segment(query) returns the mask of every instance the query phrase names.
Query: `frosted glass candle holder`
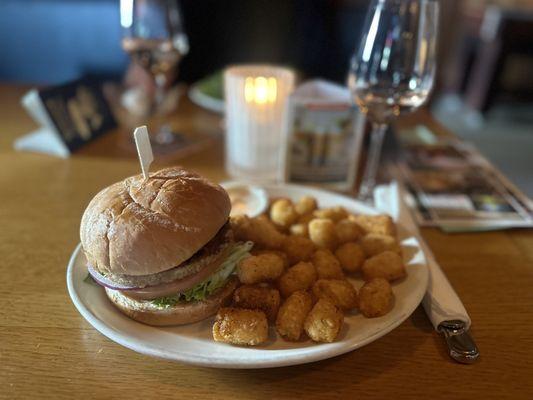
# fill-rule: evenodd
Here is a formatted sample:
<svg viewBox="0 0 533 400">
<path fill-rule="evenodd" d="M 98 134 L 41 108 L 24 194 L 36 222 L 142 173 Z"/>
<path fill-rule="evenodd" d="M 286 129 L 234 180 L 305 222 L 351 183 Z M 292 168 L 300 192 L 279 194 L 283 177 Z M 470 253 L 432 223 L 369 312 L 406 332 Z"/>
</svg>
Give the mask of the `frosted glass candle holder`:
<svg viewBox="0 0 533 400">
<path fill-rule="evenodd" d="M 253 65 L 232 66 L 226 69 L 224 76 L 226 111 L 226 169 L 233 178 L 241 180 L 258 181 L 279 181 L 283 175 L 281 168 L 283 131 L 287 116 L 287 105 L 288 99 L 294 87 L 294 72 L 289 69 L 271 66 Z"/>
</svg>

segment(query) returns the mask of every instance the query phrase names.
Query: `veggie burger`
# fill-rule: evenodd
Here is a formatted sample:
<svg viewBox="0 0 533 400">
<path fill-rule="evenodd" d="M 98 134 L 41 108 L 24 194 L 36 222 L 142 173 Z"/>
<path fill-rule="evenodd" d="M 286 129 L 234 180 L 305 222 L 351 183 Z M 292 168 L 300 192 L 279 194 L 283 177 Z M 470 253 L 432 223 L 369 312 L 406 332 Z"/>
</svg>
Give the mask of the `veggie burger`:
<svg viewBox="0 0 533 400">
<path fill-rule="evenodd" d="M 196 322 L 215 314 L 220 307 L 229 301 L 238 281 L 232 274 L 238 262 L 247 255 L 253 244 L 235 242 L 228 221 L 231 205 L 230 200 L 224 189 L 193 173 L 177 167 L 170 167 L 151 174 L 149 179 L 145 180 L 142 175 L 133 176 L 104 189 L 93 198 L 83 214 L 80 230 L 81 242 L 87 261 L 88 273 L 99 285 L 103 286 L 108 297 L 123 313 L 136 320 L 151 325 L 178 325 Z"/>
</svg>

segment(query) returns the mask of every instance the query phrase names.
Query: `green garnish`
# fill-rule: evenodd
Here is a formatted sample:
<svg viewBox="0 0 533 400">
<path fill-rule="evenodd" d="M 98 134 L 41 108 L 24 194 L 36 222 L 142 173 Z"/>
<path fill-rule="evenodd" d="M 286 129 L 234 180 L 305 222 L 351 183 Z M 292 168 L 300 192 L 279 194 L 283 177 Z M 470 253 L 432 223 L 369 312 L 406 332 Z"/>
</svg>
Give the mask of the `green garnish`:
<svg viewBox="0 0 533 400">
<path fill-rule="evenodd" d="M 204 94 L 208 96 L 219 100 L 223 100 L 224 96 L 223 77 L 223 73 L 219 71 L 219 72 L 213 74 L 203 79 L 197 84 L 200 91 Z"/>
<path fill-rule="evenodd" d="M 150 302 L 159 308 L 168 308 L 173 306 L 180 302 L 199 301 L 203 300 L 218 289 L 224 286 L 239 262 L 241 260 L 249 255 L 249 251 L 253 246 L 252 242 L 239 243 L 234 246 L 229 255 L 223 263 L 218 271 L 207 279 L 185 292 L 177 294 L 173 296 L 167 296 L 154 299 Z"/>
<path fill-rule="evenodd" d="M 92 276 L 88 273 L 86 277 L 83 280 L 85 283 L 94 285 L 99 286 Z"/>
</svg>

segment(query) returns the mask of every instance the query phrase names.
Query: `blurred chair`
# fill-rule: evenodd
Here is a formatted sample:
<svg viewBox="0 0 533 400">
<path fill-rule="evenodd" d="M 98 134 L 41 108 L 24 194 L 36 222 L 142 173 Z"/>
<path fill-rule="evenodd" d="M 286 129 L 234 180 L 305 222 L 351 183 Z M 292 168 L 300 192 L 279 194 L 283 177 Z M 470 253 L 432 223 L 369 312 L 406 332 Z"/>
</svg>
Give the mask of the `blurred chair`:
<svg viewBox="0 0 533 400">
<path fill-rule="evenodd" d="M 530 72 L 533 65 L 533 3 L 528 7 L 491 6 L 479 8 L 478 10 L 463 10 L 458 25 L 457 46 L 453 57 L 449 57 L 446 90 L 460 95 L 471 110 L 485 114 L 498 100 L 533 101 L 533 76 Z"/>
<path fill-rule="evenodd" d="M 523 70 L 528 70 L 528 74 L 521 74 L 520 67 L 511 72 L 509 68 L 513 60 L 523 60 L 527 62 L 533 62 L 533 10 L 527 10 L 506 9 L 494 6 L 486 10 L 480 32 L 481 41 L 471 73 L 471 79 L 466 89 L 465 98 L 468 105 L 474 109 L 484 113 L 489 110 L 499 96 L 505 93 L 517 99 L 533 100 L 533 78 L 530 73 L 530 69 L 523 65 Z M 519 74 L 524 81 L 520 82 L 509 74 Z"/>
<path fill-rule="evenodd" d="M 450 25 L 457 34 L 446 45 L 451 48 L 447 62 L 442 64 L 444 83 L 443 90 L 431 109 L 438 120 L 461 138 L 473 144 L 515 184 L 529 196 L 533 196 L 533 190 L 531 150 L 533 146 L 533 115 L 531 111 L 533 100 L 533 18 L 533 0 L 461 0 L 459 11 Z"/>
</svg>

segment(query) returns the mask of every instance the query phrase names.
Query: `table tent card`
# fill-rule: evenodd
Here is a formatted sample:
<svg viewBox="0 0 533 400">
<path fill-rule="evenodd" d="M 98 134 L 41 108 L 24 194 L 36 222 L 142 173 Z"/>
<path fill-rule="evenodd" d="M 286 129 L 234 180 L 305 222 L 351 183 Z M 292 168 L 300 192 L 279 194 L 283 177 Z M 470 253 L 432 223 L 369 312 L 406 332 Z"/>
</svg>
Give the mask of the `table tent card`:
<svg viewBox="0 0 533 400">
<path fill-rule="evenodd" d="M 90 79 L 83 79 L 61 85 L 43 89 L 32 89 L 22 98 L 21 103 L 30 115 L 41 127 L 37 130 L 19 138 L 14 143 L 14 149 L 19 150 L 41 152 L 65 158 L 87 143 L 116 127 L 116 123 L 111 111 L 103 95 L 100 84 Z"/>
<path fill-rule="evenodd" d="M 349 89 L 323 80 L 316 80 L 305 83 L 296 89 L 290 97 L 288 119 L 284 152 L 285 168 L 285 180 L 289 182 L 318 185 L 340 190 L 349 190 L 353 188 L 363 138 L 365 123 L 365 118 L 351 102 Z"/>
</svg>

